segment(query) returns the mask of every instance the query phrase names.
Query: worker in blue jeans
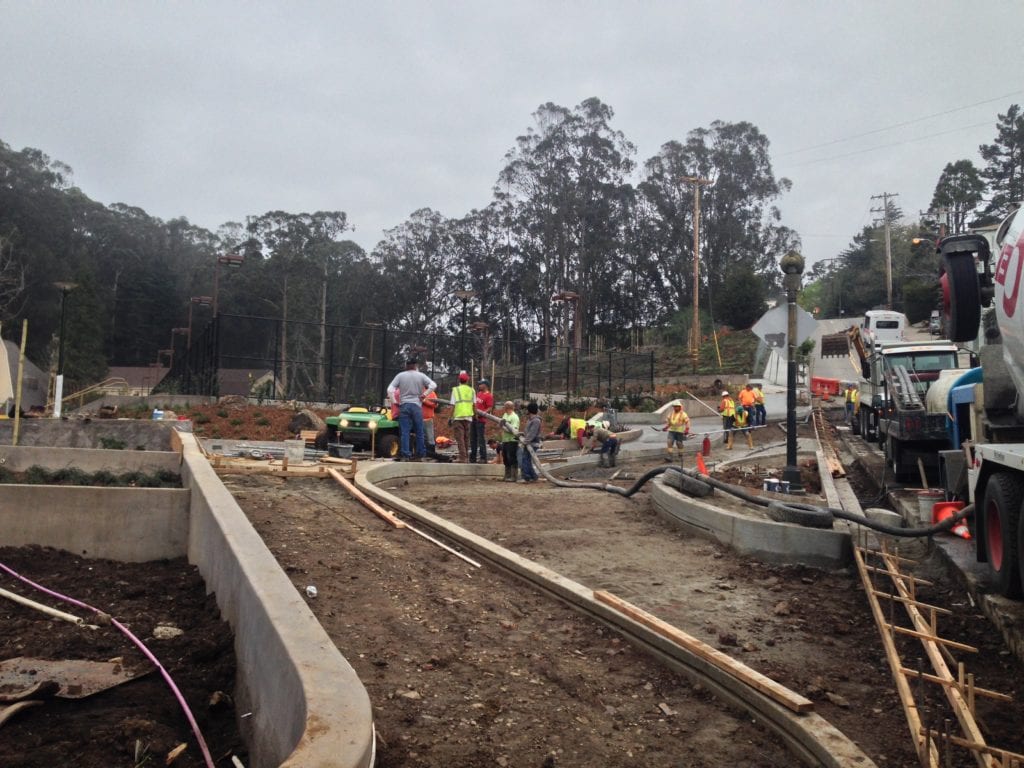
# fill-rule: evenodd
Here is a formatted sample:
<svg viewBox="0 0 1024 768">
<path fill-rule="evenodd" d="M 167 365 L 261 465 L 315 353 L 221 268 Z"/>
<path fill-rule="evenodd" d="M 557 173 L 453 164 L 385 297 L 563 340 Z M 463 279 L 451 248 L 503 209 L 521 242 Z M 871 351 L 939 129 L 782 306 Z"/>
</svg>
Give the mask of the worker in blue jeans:
<svg viewBox="0 0 1024 768">
<path fill-rule="evenodd" d="M 422 408 L 422 402 L 427 392 L 435 391 L 437 386 L 433 380 L 417 370 L 418 361 L 411 357 L 406 364 L 406 370 L 397 374 L 388 387 L 389 393 L 398 389 L 399 402 L 400 454 L 395 460 L 402 461 L 414 460 L 410 447 L 410 432 L 415 430 L 417 451 L 415 460 L 421 460 L 426 454 Z"/>
</svg>

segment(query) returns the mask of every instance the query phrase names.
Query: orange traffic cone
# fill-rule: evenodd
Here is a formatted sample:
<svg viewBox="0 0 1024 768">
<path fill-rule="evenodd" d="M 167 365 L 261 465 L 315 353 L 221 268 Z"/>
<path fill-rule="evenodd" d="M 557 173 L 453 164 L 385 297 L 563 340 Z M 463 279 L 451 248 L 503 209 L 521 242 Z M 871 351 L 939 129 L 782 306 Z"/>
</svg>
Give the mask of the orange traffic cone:
<svg viewBox="0 0 1024 768">
<path fill-rule="evenodd" d="M 696 464 L 698 469 L 701 474 L 707 475 L 708 473 L 702 454 L 698 453 L 696 456 Z"/>
<path fill-rule="evenodd" d="M 937 524 L 953 516 L 954 514 L 965 506 L 964 502 L 959 501 L 955 502 L 939 502 L 933 505 L 932 516 L 933 524 Z M 950 533 L 965 539 L 970 539 L 971 537 L 968 527 L 964 521 L 959 521 L 950 531 Z"/>
</svg>

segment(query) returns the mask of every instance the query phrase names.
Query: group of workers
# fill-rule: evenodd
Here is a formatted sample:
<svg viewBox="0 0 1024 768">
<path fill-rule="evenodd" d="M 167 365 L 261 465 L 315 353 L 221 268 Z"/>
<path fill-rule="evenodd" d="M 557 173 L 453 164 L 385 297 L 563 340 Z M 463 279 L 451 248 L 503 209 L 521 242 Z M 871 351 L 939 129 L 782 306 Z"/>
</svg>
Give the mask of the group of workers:
<svg viewBox="0 0 1024 768">
<path fill-rule="evenodd" d="M 400 430 L 400 454 L 395 460 L 413 461 L 434 452 L 433 414 L 439 405 L 435 382 L 417 369 L 418 361 L 410 357 L 405 370 L 396 375 L 388 388 L 393 394 Z M 486 425 L 495 403 L 486 378 L 479 379 L 475 393 L 469 383 L 469 374 L 462 370 L 448 402 L 453 408 L 449 422 L 458 451 L 457 463 L 487 463 Z M 521 426 L 524 443 L 536 449 L 542 444 L 538 403 L 529 402 L 524 423 L 512 401 L 505 401 L 496 416 L 504 423 L 497 441 L 490 441 L 505 467 L 505 482 L 532 482 L 538 479 L 529 450 L 519 450 L 519 438 Z M 749 447 L 753 447 L 751 428 L 766 425 L 764 394 L 759 385 L 747 383 L 734 399 L 727 389 L 722 391 L 718 411 L 722 417 L 726 448 L 732 450 L 735 431 L 744 434 Z M 582 451 L 599 450 L 599 467 L 614 467 L 621 443 L 608 421 L 589 423 L 584 419 L 567 416 L 552 435 L 576 441 Z M 681 451 L 690 431 L 690 418 L 677 400 L 666 414 L 663 430 L 667 433 L 666 458 L 670 460 Z M 852 412 L 855 407 L 857 395 L 855 385 L 852 393 L 847 389 L 847 409 Z M 416 441 L 415 457 L 412 450 L 411 436 L 414 432 Z"/>
</svg>

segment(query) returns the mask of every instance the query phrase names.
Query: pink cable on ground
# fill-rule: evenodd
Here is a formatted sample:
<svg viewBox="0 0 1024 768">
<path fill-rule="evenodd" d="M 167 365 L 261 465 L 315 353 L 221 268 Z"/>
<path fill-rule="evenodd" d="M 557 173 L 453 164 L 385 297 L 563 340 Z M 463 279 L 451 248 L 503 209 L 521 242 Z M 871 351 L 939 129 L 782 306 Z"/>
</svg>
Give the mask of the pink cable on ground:
<svg viewBox="0 0 1024 768">
<path fill-rule="evenodd" d="M 197 740 L 208 768 L 214 768 L 214 762 L 196 721 L 186 701 L 171 677 L 153 653 L 124 625 L 98 609 L 85 603 L 51 590 L 22 576 L 4 564 L 0 562 L 0 570 L 4 571 L 15 578 L 50 596 L 100 615 L 110 618 L 111 623 L 133 642 L 136 646 L 157 668 L 177 699 L 188 721 Z"/>
</svg>

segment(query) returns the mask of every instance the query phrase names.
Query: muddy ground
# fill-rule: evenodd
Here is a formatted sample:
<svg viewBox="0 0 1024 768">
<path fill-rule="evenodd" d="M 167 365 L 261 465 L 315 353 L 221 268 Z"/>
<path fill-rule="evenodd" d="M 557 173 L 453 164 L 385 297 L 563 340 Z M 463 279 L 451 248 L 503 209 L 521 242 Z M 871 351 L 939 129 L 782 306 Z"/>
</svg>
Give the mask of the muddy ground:
<svg viewBox="0 0 1024 768">
<path fill-rule="evenodd" d="M 411 533 L 387 527 L 329 480 L 234 475 L 223 478 L 298 590 L 317 586 L 310 607 L 368 687 L 379 736 L 378 765 L 384 768 L 475 768 L 479 766 L 645 766 L 721 768 L 795 765 L 781 743 L 748 717 L 721 705 L 703 689 L 638 653 L 607 629 L 534 592 L 490 567 L 476 568 Z M 877 633 L 855 575 L 762 564 L 668 527 L 652 510 L 646 490 L 629 499 L 599 491 L 512 484 L 491 480 L 391 482 L 393 491 L 588 586 L 612 591 L 813 700 L 819 712 L 854 740 L 880 767 L 917 764 Z M 133 766 L 134 719 L 171 724 L 159 747 L 186 736 L 172 714 L 149 714 L 142 701 L 130 700 L 131 715 L 118 706 L 135 682 L 104 694 L 116 709 L 92 717 L 110 726 L 99 738 L 83 737 L 29 763 L 62 728 L 34 738 L 44 707 L 21 714 L 0 732 L 0 765 L 37 766 L 59 764 Z M 921 591 L 921 599 L 956 610 L 956 616 L 939 620 L 943 635 L 980 647 L 982 653 L 964 658 L 978 685 L 1024 696 L 1021 668 L 958 587 L 928 563 L 918 570 L 937 584 Z M 132 622 L 145 627 L 164 607 L 164 587 L 141 576 L 104 575 L 94 600 L 121 604 L 102 590 L 129 589 L 145 608 Z M 989 740 L 1003 747 L 1024 750 L 1024 713 L 1020 706 L 979 701 Z M 62 588 L 83 594 L 103 568 L 76 564 L 49 568 L 67 579 Z M 202 648 L 179 653 L 186 666 L 212 652 L 221 660 L 226 629 L 221 627 Z M 937 723 L 946 717 L 936 690 L 926 688 L 925 718 Z M 3 655 L 25 640 L 7 635 L 28 620 L 21 615 L 14 624 L 3 618 Z M 619 464 L 623 484 L 658 461 Z M 916 642 L 900 636 L 906 667 L 919 667 Z M 205 681 L 196 685 L 199 703 L 229 683 Z M 580 479 L 608 478 L 614 470 L 580 470 Z M 78 759 L 87 744 L 99 750 L 95 763 Z M 106 646 L 94 652 L 106 659 L 122 652 Z M 207 612 L 210 602 L 199 596 L 187 601 Z M 975 765 L 965 754 L 957 754 L 951 765 Z M 214 753 L 226 765 L 230 741 Z"/>
</svg>

